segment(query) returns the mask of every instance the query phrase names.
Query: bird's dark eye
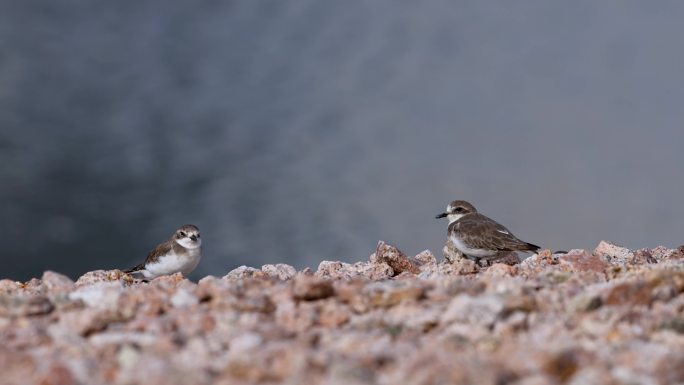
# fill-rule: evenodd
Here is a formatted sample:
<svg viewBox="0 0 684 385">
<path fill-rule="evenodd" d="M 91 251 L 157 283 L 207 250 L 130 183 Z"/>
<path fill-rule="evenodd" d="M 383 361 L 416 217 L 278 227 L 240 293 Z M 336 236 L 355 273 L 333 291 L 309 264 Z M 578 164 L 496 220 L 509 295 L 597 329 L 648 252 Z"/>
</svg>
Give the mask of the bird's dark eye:
<svg viewBox="0 0 684 385">
<path fill-rule="evenodd" d="M 186 237 L 188 235 L 183 231 L 181 231 L 180 234 L 182 237 Z"/>
<path fill-rule="evenodd" d="M 462 207 L 458 207 L 453 211 L 458 212 L 462 212 L 463 210 L 463 208 Z"/>
<path fill-rule="evenodd" d="M 195 236 L 198 238 L 200 238 L 200 234 L 199 233 Z"/>
</svg>

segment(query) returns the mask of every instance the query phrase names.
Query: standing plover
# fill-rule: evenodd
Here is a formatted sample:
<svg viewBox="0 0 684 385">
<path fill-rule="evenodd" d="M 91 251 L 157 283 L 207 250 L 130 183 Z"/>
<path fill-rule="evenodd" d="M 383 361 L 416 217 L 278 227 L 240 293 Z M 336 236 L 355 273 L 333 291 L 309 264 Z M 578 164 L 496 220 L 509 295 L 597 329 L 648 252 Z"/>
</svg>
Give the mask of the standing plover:
<svg viewBox="0 0 684 385">
<path fill-rule="evenodd" d="M 448 232 L 449 239 L 457 249 L 477 262 L 481 259 L 489 260 L 498 258 L 501 252 L 511 251 L 532 252 L 539 250 L 539 246 L 522 241 L 515 236 L 505 227 L 484 215 L 477 212 L 474 206 L 466 201 L 456 200 L 449 204 L 445 212 L 436 216 L 437 219 L 447 217 L 449 221 Z"/>
<path fill-rule="evenodd" d="M 149 252 L 144 262 L 124 272 L 141 276 L 147 279 L 152 279 L 164 275 L 173 274 L 179 272 L 185 276 L 194 270 L 200 261 L 201 255 L 201 242 L 199 230 L 196 226 L 188 224 L 181 227 L 168 239 Z"/>
</svg>

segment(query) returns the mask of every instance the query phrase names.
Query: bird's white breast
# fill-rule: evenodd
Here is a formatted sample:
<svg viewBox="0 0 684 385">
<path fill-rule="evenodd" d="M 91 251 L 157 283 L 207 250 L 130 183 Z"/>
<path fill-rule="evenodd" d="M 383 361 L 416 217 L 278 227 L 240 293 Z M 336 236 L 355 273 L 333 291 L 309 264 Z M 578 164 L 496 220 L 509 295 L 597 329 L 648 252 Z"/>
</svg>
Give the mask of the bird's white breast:
<svg viewBox="0 0 684 385">
<path fill-rule="evenodd" d="M 494 250 L 477 249 L 468 247 L 461 239 L 454 234 L 451 234 L 449 238 L 452 242 L 456 248 L 466 255 L 476 257 L 481 257 L 490 256 L 496 254 L 496 251 Z"/>
<path fill-rule="evenodd" d="M 143 274 L 146 278 L 154 278 L 163 275 L 173 274 L 179 272 L 186 276 L 195 269 L 199 262 L 201 257 L 201 252 L 197 249 L 191 249 L 188 254 L 182 255 L 178 255 L 172 250 L 164 256 L 159 257 L 157 261 L 146 264 Z"/>
</svg>

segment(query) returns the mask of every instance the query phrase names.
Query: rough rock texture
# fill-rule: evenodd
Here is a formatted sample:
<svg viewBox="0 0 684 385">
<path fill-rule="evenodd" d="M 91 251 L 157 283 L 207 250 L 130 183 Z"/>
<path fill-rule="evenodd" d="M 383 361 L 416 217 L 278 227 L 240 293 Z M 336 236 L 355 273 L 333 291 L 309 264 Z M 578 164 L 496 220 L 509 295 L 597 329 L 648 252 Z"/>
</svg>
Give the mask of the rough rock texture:
<svg viewBox="0 0 684 385">
<path fill-rule="evenodd" d="M 315 273 L 308 269 L 298 272 L 288 264 L 266 265 L 259 269 L 241 266 L 222 277 L 208 276 L 194 284 L 177 274 L 142 283 L 117 270 L 89 272 L 75 282 L 53 271 L 24 283 L 0 279 L 0 384 L 10 384 L 474 384 L 667 384 L 684 382 L 684 248 L 629 250 L 603 241 L 593 252 L 575 249 L 563 255 L 544 250 L 515 265 L 503 260 L 483 268 L 464 258 L 438 262 L 429 250 L 411 258 L 382 241 L 369 261 L 352 264 L 323 261 Z"/>
</svg>

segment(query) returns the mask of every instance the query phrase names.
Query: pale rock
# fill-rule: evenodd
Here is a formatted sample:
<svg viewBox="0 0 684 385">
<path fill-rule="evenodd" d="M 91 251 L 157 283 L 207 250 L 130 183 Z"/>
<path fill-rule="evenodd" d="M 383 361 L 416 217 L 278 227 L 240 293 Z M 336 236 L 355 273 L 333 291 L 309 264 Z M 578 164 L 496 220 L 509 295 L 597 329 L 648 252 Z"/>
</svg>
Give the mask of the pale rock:
<svg viewBox="0 0 684 385">
<path fill-rule="evenodd" d="M 67 276 L 51 271 L 45 271 L 41 279 L 42 285 L 46 294 L 54 301 L 67 297 L 69 292 L 73 291 L 75 288 L 75 283 Z"/>
<path fill-rule="evenodd" d="M 133 284 L 135 280 L 131 275 L 115 269 L 116 270 L 99 270 L 88 272 L 82 276 L 78 278 L 75 284 L 78 287 L 90 285 L 95 283 L 104 282 L 111 282 L 115 281 L 119 282 L 123 285 L 128 285 Z"/>
<path fill-rule="evenodd" d="M 116 307 L 117 302 L 123 291 L 123 287 L 119 281 L 98 281 L 87 286 L 82 285 L 68 295 L 70 300 L 80 300 L 87 306 L 102 309 L 112 309 Z"/>
<path fill-rule="evenodd" d="M 484 295 L 475 297 L 461 294 L 455 297 L 449 304 L 441 318 L 440 323 L 444 324 L 459 323 L 463 322 L 488 328 L 493 326 L 497 320 L 499 320 L 506 308 L 505 303 L 501 297 L 497 295 Z"/>
<path fill-rule="evenodd" d="M 486 276 L 495 277 L 511 277 L 517 275 L 517 268 L 511 265 L 502 263 L 495 263 L 489 267 L 482 273 Z"/>
<path fill-rule="evenodd" d="M 115 270 L 86 273 L 73 287 L 66 278 L 50 272 L 24 283 L 0 280 L 0 365 L 3 384 L 138 384 L 155 385 L 256 383 L 329 385 L 334 384 L 588 384 L 611 383 L 684 384 L 684 324 L 680 318 L 684 302 L 684 259 L 680 250 L 661 248 L 636 250 L 633 259 L 612 247 L 604 244 L 594 256 L 580 250 L 555 254 L 546 249 L 514 266 L 496 264 L 482 270 L 466 259 L 437 263 L 426 253 L 408 260 L 422 271 L 418 276 L 408 270 L 397 273 L 387 259 L 352 263 L 322 262 L 316 274 L 298 273 L 282 281 L 276 264 L 267 272 L 244 267 L 228 274 L 225 279 L 206 276 L 196 285 L 179 275 L 164 276 L 146 283 L 130 284 L 126 275 Z"/>
<path fill-rule="evenodd" d="M 126 344 L 121 348 L 117 354 L 116 358 L 121 370 L 126 371 L 131 369 L 135 363 L 139 361 L 140 357 L 139 351 L 130 345 Z"/>
<path fill-rule="evenodd" d="M 296 269 L 290 265 L 284 264 L 267 264 L 262 266 L 261 270 L 266 274 L 271 277 L 273 277 L 282 280 L 288 280 L 294 277 L 296 273 Z"/>
<path fill-rule="evenodd" d="M 650 249 L 650 253 L 653 258 L 658 262 L 670 260 L 680 260 L 684 258 L 684 246 L 680 246 L 679 249 L 671 249 L 663 246 L 659 246 L 652 249 Z"/>
<path fill-rule="evenodd" d="M 342 278 L 344 273 L 345 268 L 349 266 L 349 264 L 337 261 L 324 261 L 326 260 L 320 262 L 316 272 L 315 273 L 316 276 L 324 278 Z M 345 278 L 350 278 L 349 276 Z"/>
<path fill-rule="evenodd" d="M 463 258 L 456 259 L 451 262 L 445 261 L 441 263 L 433 265 L 426 265 L 422 267 L 421 272 L 418 276 L 422 279 L 435 279 L 439 277 L 468 275 L 477 273 L 479 269 L 477 265 L 474 261 Z"/>
<path fill-rule="evenodd" d="M 423 267 L 427 265 L 436 265 L 437 263 L 436 257 L 434 256 L 430 250 L 424 250 L 418 254 L 413 257 L 413 259 L 418 267 L 422 270 Z"/>
<path fill-rule="evenodd" d="M 405 301 L 415 301 L 422 297 L 425 291 L 424 287 L 408 281 L 384 281 L 369 284 L 364 287 L 362 293 L 368 306 L 373 307 L 387 307 L 395 305 Z"/>
<path fill-rule="evenodd" d="M 197 305 L 200 301 L 198 299 L 190 289 L 184 288 L 179 288 L 173 295 L 170 299 L 170 301 L 173 307 L 185 307 Z"/>
<path fill-rule="evenodd" d="M 239 355 L 248 354 L 253 351 L 260 347 L 263 343 L 263 339 L 258 333 L 249 332 L 236 336 L 231 340 L 230 345 L 230 351 L 229 349 L 231 355 Z"/>
<path fill-rule="evenodd" d="M 387 264 L 383 262 L 379 263 L 359 262 L 354 264 L 350 264 L 341 262 L 322 261 L 319 266 L 315 276 L 323 278 L 348 279 L 363 277 L 373 280 L 382 280 L 390 278 L 394 276 L 394 270 Z"/>
<path fill-rule="evenodd" d="M 606 241 L 602 240 L 594 250 L 593 255 L 600 257 L 608 261 L 613 264 L 619 264 L 624 265 L 633 261 L 636 255 L 630 250 L 621 246 L 616 245 Z"/>
<path fill-rule="evenodd" d="M 20 282 L 13 281 L 8 279 L 4 279 L 0 280 L 0 295 L 3 294 L 14 294 L 22 290 L 22 286 Z"/>
<path fill-rule="evenodd" d="M 246 266 L 244 265 L 232 270 L 221 279 L 230 281 L 241 280 L 247 278 L 263 277 L 267 275 L 263 272 L 261 270 Z"/>
<path fill-rule="evenodd" d="M 0 295 L 0 317 L 13 317 L 36 316 L 48 314 L 54 310 L 54 306 L 47 296 L 36 294 L 23 294 L 13 295 L 4 294 Z"/>
</svg>

